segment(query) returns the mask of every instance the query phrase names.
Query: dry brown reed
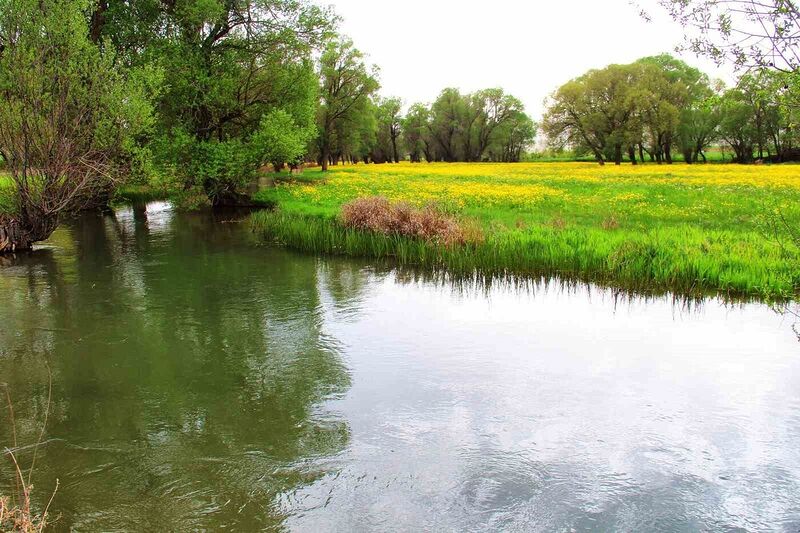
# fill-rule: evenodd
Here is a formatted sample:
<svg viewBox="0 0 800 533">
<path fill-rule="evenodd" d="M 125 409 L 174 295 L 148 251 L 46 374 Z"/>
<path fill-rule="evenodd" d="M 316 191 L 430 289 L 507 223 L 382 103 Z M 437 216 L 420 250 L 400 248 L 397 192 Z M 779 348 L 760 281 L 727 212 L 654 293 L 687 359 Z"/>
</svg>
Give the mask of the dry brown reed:
<svg viewBox="0 0 800 533">
<path fill-rule="evenodd" d="M 392 234 L 418 238 L 447 245 L 462 244 L 476 238 L 475 231 L 471 228 L 466 229 L 459 221 L 432 205 L 418 208 L 404 202 L 393 203 L 384 197 L 377 197 L 360 198 L 344 204 L 341 209 L 340 218 L 342 225 L 348 228 L 391 235 Z"/>
<path fill-rule="evenodd" d="M 16 489 L 16 494 L 14 498 L 0 495 L 0 531 L 18 533 L 41 533 L 48 524 L 48 511 L 58 489 L 58 480 L 47 504 L 41 513 L 36 513 L 31 504 L 31 494 L 34 486 L 31 481 L 39 445 L 42 441 L 48 418 L 52 394 L 52 375 L 48 365 L 49 384 L 47 406 L 45 412 L 45 417 L 39 437 L 34 447 L 31 464 L 26 478 L 14 452 L 17 447 L 16 427 L 12 400 L 7 385 L 0 384 L 5 390 L 12 432 L 12 449 L 5 448 L 4 454 L 8 456 L 13 465 Z"/>
</svg>

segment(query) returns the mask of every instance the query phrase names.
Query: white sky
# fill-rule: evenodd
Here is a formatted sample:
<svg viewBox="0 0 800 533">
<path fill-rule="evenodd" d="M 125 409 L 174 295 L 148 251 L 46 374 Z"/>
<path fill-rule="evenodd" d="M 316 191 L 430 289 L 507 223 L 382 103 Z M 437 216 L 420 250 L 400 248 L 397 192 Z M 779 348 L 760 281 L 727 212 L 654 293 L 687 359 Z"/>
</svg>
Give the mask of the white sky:
<svg viewBox="0 0 800 533">
<path fill-rule="evenodd" d="M 640 18 L 638 9 L 628 0 L 575 0 L 571 1 L 511 0 L 325 0 L 343 19 L 341 29 L 381 70 L 382 95 L 402 97 L 405 104 L 432 101 L 443 88 L 453 86 L 467 92 L 488 87 L 501 87 L 523 101 L 529 114 L 538 120 L 543 112 L 543 100 L 562 84 L 592 68 L 599 68 L 611 63 L 627 63 L 644 56 L 672 52 L 682 39 L 682 30 L 651 0 L 640 0 L 640 5 L 651 12 L 653 22 L 647 23 Z M 731 71 L 719 69 L 712 63 L 686 52 L 681 58 L 711 75 L 731 83 Z"/>
</svg>

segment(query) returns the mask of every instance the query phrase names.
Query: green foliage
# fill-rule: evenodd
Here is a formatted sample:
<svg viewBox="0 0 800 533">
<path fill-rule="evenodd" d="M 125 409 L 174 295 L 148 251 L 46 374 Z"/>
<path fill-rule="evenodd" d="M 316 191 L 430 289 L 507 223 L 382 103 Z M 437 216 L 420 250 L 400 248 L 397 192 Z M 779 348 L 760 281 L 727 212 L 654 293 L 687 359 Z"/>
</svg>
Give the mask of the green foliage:
<svg viewBox="0 0 800 533">
<path fill-rule="evenodd" d="M 742 76 L 736 88 L 724 92 L 721 83 L 712 84 L 706 75 L 671 56 L 662 55 L 642 59 L 630 65 L 614 65 L 591 71 L 559 88 L 551 98 L 543 125 L 552 147 L 592 153 L 600 164 L 610 160 L 619 164 L 626 155 L 632 163 L 643 162 L 646 152 L 651 161 L 672 163 L 674 157 L 673 148 L 678 148 L 685 162 L 707 161 L 706 152 L 715 141 L 722 140 L 733 149 L 739 162 L 751 162 L 755 156 L 780 161 L 798 159 L 798 140 L 795 125 L 798 110 L 790 82 L 795 81 L 791 74 L 762 70 Z"/>
<path fill-rule="evenodd" d="M 764 70 L 742 75 L 736 87 L 725 91 L 719 101 L 722 117 L 720 121 L 720 135 L 734 151 L 737 161 L 745 163 L 752 161 L 754 157 L 761 159 L 769 158 L 780 161 L 796 159 L 800 148 L 800 136 L 795 125 L 800 108 L 794 106 L 794 96 L 787 83 L 787 74 Z"/>
<path fill-rule="evenodd" d="M 94 33 L 112 43 L 118 53 L 134 63 L 161 66 L 165 74 L 164 90 L 159 101 L 160 112 L 153 152 L 161 168 L 150 170 L 168 181 L 181 181 L 183 188 L 203 187 L 214 204 L 235 198 L 264 161 L 280 164 L 297 159 L 313 129 L 318 99 L 318 83 L 311 56 L 325 42 L 336 20 L 330 11 L 297 0 L 185 0 L 176 2 L 145 1 L 130 3 L 98 4 L 92 18 Z"/>
<path fill-rule="evenodd" d="M 268 162 L 278 165 L 288 162 L 296 162 L 301 159 L 305 152 L 308 141 L 312 138 L 315 132 L 307 123 L 304 127 L 297 124 L 294 117 L 282 109 L 274 110 L 263 116 L 258 128 L 252 137 L 249 149 L 257 164 L 262 164 Z"/>
<path fill-rule="evenodd" d="M 523 152 L 532 142 L 536 133 L 536 124 L 525 114 L 522 102 L 498 88 L 480 90 L 470 94 L 461 94 L 456 88 L 445 88 L 429 108 L 421 104 L 412 105 L 404 122 L 405 142 L 412 161 L 417 162 L 424 157 L 428 162 L 437 161 L 519 161 Z"/>
<path fill-rule="evenodd" d="M 412 105 L 403 119 L 401 128 L 402 130 L 404 143 L 409 155 L 411 162 L 420 162 L 424 156 L 427 161 L 436 160 L 433 151 L 432 140 L 428 134 L 428 125 L 430 118 L 430 112 L 428 108 L 422 104 L 417 103 Z"/>
<path fill-rule="evenodd" d="M 544 129 L 552 145 L 559 147 L 569 146 L 582 148 L 592 153 L 601 164 L 610 158 L 619 164 L 626 148 L 635 144 L 642 137 L 637 116 L 637 102 L 641 100 L 636 81 L 640 69 L 633 65 L 611 65 L 603 69 L 590 71 L 582 76 L 565 84 L 554 93 L 544 120 Z"/>
<path fill-rule="evenodd" d="M 500 123 L 490 137 L 485 156 L 489 161 L 512 162 L 518 162 L 522 160 L 524 150 L 532 144 L 538 131 L 538 125 L 527 115 L 521 111 L 517 110 L 509 114 L 509 118 Z"/>
<path fill-rule="evenodd" d="M 115 54 L 91 42 L 87 36 L 85 14 L 90 4 L 81 0 L 9 0 L 3 4 L 0 13 L 0 115 L 0 150 L 13 180 L 17 214 L 31 241 L 43 240 L 52 232 L 61 213 L 105 202 L 116 185 L 147 159 L 147 154 L 141 143 L 155 121 L 151 101 L 161 81 L 161 74 L 157 68 L 133 68 L 120 64 Z"/>
<path fill-rule="evenodd" d="M 0 215 L 10 215 L 14 213 L 16 208 L 15 203 L 14 185 L 12 180 L 10 177 L 0 173 Z"/>
<path fill-rule="evenodd" d="M 401 115 L 402 101 L 398 98 L 387 98 L 383 99 L 379 99 L 375 107 L 376 121 L 376 143 L 372 153 L 371 159 L 375 162 L 399 162 L 400 158 L 400 151 L 401 131 L 402 127 Z"/>
<path fill-rule="evenodd" d="M 365 155 L 374 143 L 375 127 L 375 112 L 371 97 L 379 87 L 376 67 L 367 67 L 362 53 L 353 47 L 352 41 L 345 39 L 336 39 L 329 42 L 320 59 L 321 101 L 317 122 L 319 134 L 318 141 L 318 159 L 325 171 L 331 159 L 338 161 L 346 154 Z"/>
<path fill-rule="evenodd" d="M 763 0 L 756 2 L 748 0 L 658 0 L 658 4 L 665 8 L 671 17 L 684 27 L 685 47 L 700 55 L 704 55 L 719 63 L 729 63 L 740 69 L 774 69 L 784 72 L 796 72 L 800 66 L 800 56 L 797 51 L 800 46 L 800 10 L 793 0 Z"/>
</svg>

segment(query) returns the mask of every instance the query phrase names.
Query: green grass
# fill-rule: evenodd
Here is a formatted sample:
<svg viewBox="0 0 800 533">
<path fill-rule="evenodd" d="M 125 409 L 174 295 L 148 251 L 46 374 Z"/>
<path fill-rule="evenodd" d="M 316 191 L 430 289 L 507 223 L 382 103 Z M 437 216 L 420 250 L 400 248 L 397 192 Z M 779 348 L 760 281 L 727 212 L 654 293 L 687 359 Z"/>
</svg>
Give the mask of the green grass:
<svg viewBox="0 0 800 533">
<path fill-rule="evenodd" d="M 795 228 L 800 226 L 800 166 L 742 167 L 732 165 L 604 167 L 576 164 L 530 163 L 518 165 L 396 165 L 343 167 L 326 174 L 306 170 L 304 183 L 286 184 L 260 191 L 257 197 L 277 203 L 279 211 L 254 214 L 253 227 L 270 239 L 304 251 L 392 259 L 402 264 L 441 268 L 458 275 L 559 275 L 566 278 L 592 281 L 639 291 L 670 291 L 683 294 L 717 294 L 768 299 L 796 298 L 800 289 L 800 274 L 796 246 L 771 237 L 766 226 L 777 208 Z M 341 204 L 355 197 L 376 195 L 419 203 L 434 200 L 449 211 L 482 227 L 485 237 L 484 242 L 448 248 L 404 237 L 362 233 L 342 228 L 335 219 Z"/>
<path fill-rule="evenodd" d="M 115 200 L 125 203 L 143 203 L 162 200 L 168 200 L 174 196 L 175 192 L 165 187 L 159 187 L 151 185 L 127 185 L 117 190 L 115 196 Z"/>
<path fill-rule="evenodd" d="M 732 297 L 754 296 L 770 299 L 785 299 L 793 296 L 800 281 L 800 273 L 782 260 L 765 261 L 758 253 L 762 244 L 759 240 L 744 243 L 736 233 L 714 231 L 704 232 L 688 227 L 681 232 L 671 231 L 636 232 L 624 231 L 609 232 L 598 229 L 562 229 L 543 227 L 492 233 L 483 242 L 449 247 L 397 235 L 385 235 L 352 230 L 342 227 L 334 218 L 264 211 L 252 215 L 253 228 L 278 243 L 309 252 L 379 258 L 393 258 L 400 264 L 445 269 L 456 276 L 491 275 L 512 275 L 535 276 L 555 274 L 565 278 L 596 282 L 642 292 L 673 292 L 692 295 L 719 293 Z"/>
<path fill-rule="evenodd" d="M 11 178 L 6 174 L 0 172 L 0 214 L 10 214 L 14 212 L 13 185 Z"/>
</svg>

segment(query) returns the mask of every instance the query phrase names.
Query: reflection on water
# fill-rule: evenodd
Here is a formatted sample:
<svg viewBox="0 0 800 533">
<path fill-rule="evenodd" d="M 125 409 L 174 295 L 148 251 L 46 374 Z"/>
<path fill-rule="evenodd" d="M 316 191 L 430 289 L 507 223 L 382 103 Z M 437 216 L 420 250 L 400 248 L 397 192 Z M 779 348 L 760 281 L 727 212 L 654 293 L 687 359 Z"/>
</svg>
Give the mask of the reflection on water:
<svg viewBox="0 0 800 533">
<path fill-rule="evenodd" d="M 35 442 L 47 405 L 47 360 L 54 376 L 46 444 L 40 448 L 34 480 L 38 500 L 46 500 L 58 477 L 61 485 L 53 505 L 59 529 L 100 530 L 292 529 L 314 531 L 387 530 L 799 530 L 800 514 L 800 349 L 788 319 L 759 304 L 727 306 L 713 300 L 692 308 L 664 299 L 618 298 L 608 291 L 578 286 L 498 284 L 476 287 L 430 281 L 418 272 L 371 268 L 359 261 L 315 258 L 257 244 L 238 215 L 180 214 L 158 203 L 120 210 L 114 217 L 89 215 L 58 231 L 43 250 L 6 261 L 0 268 L 0 375 L 13 396 L 19 445 Z M 11 425 L 6 411 L 0 413 L 0 444 L 12 445 Z M 0 464 L 0 492 L 10 492 L 13 480 L 9 464 Z M 17 452 L 30 462 L 30 447 Z"/>
</svg>

